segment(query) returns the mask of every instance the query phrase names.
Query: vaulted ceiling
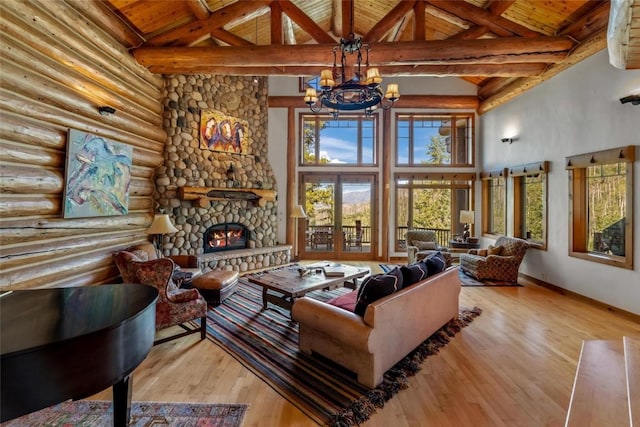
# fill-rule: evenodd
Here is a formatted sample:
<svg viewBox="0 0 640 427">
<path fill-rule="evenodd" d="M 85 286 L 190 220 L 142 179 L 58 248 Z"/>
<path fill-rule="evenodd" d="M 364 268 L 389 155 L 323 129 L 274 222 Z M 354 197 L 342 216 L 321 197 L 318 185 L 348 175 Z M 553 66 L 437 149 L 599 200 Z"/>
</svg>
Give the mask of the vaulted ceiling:
<svg viewBox="0 0 640 427">
<path fill-rule="evenodd" d="M 100 4 L 105 16 L 115 14 L 119 19 L 100 24 L 132 51 L 137 61 L 156 74 L 288 75 L 293 76 L 316 75 L 333 64 L 332 49 L 341 38 L 353 33 L 371 45 L 369 63 L 378 67 L 383 76 L 457 76 L 477 85 L 482 110 L 488 110 L 606 47 L 610 4 L 609 0 L 547 0 L 244 0 L 109 0 Z M 622 3 L 637 5 L 640 0 L 622 0 Z"/>
</svg>

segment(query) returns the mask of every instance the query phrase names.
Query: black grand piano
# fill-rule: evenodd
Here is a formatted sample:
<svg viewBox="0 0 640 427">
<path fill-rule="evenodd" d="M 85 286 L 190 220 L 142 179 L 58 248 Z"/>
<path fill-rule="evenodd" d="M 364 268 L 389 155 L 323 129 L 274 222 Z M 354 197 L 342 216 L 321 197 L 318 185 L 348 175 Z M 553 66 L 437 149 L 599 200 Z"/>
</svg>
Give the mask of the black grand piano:
<svg viewBox="0 0 640 427">
<path fill-rule="evenodd" d="M 69 399 L 83 399 L 113 385 L 114 426 L 128 426 L 131 391 L 130 375 L 148 354 L 153 344 L 155 329 L 155 305 L 158 293 L 155 288 L 133 284 L 9 291 L 0 294 L 0 350 L 1 354 L 0 421 L 4 422 Z"/>
</svg>

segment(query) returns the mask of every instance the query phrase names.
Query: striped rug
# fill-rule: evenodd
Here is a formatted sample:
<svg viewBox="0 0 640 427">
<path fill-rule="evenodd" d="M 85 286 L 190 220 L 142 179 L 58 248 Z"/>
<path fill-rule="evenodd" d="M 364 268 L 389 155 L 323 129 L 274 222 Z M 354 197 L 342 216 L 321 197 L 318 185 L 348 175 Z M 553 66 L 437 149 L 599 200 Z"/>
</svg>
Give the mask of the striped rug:
<svg viewBox="0 0 640 427">
<path fill-rule="evenodd" d="M 436 353 L 463 327 L 467 325 L 480 313 L 481 309 L 461 310 L 459 318 L 446 325 L 385 374 L 384 382 L 375 389 L 370 389 L 358 383 L 353 375 L 330 361 L 298 352 L 298 328 L 296 322 L 291 321 L 289 311 L 271 305 L 268 310 L 262 311 L 261 288 L 241 278 L 236 292 L 221 305 L 208 311 L 207 336 L 221 347 L 319 425 L 340 426 L 355 426 L 367 420 L 375 411 L 400 390 L 407 387 L 406 377 L 413 375 L 419 370 L 419 363 L 428 356 Z M 314 298 L 324 300 L 351 290 L 339 288 L 332 291 L 318 291 L 307 295 Z"/>
</svg>

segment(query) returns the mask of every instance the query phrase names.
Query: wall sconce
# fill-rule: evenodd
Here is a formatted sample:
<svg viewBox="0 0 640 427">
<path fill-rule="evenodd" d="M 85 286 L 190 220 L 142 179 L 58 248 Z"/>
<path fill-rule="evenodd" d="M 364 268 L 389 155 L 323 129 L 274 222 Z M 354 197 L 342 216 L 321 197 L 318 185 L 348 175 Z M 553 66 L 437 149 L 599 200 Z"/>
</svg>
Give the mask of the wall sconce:
<svg viewBox="0 0 640 427">
<path fill-rule="evenodd" d="M 507 143 L 511 144 L 514 140 L 513 138 L 502 138 L 501 141 L 503 143 Z"/>
<path fill-rule="evenodd" d="M 112 107 L 108 106 L 99 106 L 98 109 L 99 114 L 103 116 L 108 116 L 114 114 L 115 114 L 116 110 Z"/>
<path fill-rule="evenodd" d="M 620 98 L 620 102 L 623 104 L 631 102 L 632 105 L 640 105 L 640 95 L 630 95 L 622 98 Z"/>
</svg>

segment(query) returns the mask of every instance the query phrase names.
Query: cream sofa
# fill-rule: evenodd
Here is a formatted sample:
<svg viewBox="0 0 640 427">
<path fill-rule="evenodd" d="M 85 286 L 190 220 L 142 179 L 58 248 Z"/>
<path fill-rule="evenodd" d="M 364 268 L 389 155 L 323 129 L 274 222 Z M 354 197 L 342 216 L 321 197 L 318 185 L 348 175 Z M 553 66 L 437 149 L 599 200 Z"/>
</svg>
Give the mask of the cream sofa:
<svg viewBox="0 0 640 427">
<path fill-rule="evenodd" d="M 367 308 L 363 317 L 344 309 L 306 297 L 296 299 L 292 309 L 292 318 L 299 322 L 299 348 L 302 352 L 310 354 L 314 352 L 326 357 L 357 374 L 357 381 L 372 389 L 382 382 L 384 373 L 450 320 L 458 316 L 460 285 L 458 274 L 458 267 L 454 266 L 399 291 L 371 303 Z"/>
</svg>

